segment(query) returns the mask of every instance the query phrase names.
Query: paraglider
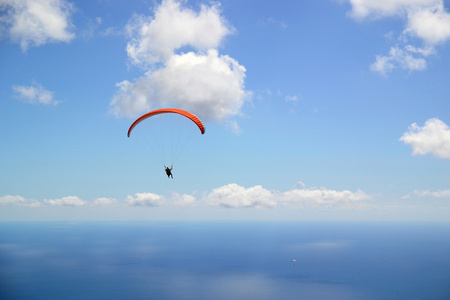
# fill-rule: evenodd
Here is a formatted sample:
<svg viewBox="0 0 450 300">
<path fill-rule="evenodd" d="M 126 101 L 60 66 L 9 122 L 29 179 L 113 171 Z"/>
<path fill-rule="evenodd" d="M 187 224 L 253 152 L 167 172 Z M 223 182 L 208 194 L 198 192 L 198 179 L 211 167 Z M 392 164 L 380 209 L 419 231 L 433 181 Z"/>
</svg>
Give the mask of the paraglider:
<svg viewBox="0 0 450 300">
<path fill-rule="evenodd" d="M 128 129 L 127 136 L 130 137 L 132 132 L 134 136 L 147 144 L 159 160 L 164 166 L 165 173 L 169 178 L 173 178 L 172 170 L 174 162 L 178 157 L 188 142 L 195 132 L 195 128 L 199 129 L 202 136 L 205 132 L 205 128 L 201 120 L 193 114 L 185 110 L 174 108 L 165 108 L 151 111 L 141 116 L 134 121 Z M 171 167 L 166 167 L 166 165 L 171 165 Z"/>
<path fill-rule="evenodd" d="M 165 166 L 165 171 L 167 176 L 169 177 L 167 178 L 173 178 L 173 176 L 171 172 L 173 168 L 173 166 L 170 167 L 172 168 L 166 167 Z"/>
<path fill-rule="evenodd" d="M 293 259 L 292 258 L 291 262 L 295 267 L 296 259 Z"/>
<path fill-rule="evenodd" d="M 179 114 L 186 117 L 191 120 L 197 125 L 201 132 L 201 134 L 205 134 L 205 129 L 203 124 L 198 117 L 184 110 L 172 108 L 168 108 L 164 109 L 160 109 L 152 111 L 143 115 L 134 121 L 132 125 L 130 127 L 128 131 L 128 136 L 129 138 L 132 131 L 139 123 L 148 118 L 159 114 L 170 113 L 174 113 Z"/>
</svg>

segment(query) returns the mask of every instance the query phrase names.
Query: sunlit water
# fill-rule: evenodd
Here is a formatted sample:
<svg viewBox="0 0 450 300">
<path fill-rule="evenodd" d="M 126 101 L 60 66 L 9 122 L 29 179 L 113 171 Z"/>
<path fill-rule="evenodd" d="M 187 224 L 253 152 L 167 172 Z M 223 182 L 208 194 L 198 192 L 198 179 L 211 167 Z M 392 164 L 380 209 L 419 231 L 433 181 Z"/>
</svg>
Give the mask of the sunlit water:
<svg viewBox="0 0 450 300">
<path fill-rule="evenodd" d="M 450 299 L 450 224 L 358 223 L 256 223 L 248 222 L 218 223 L 208 222 L 86 223 L 0 223 L 0 299 L 257 299 Z"/>
</svg>

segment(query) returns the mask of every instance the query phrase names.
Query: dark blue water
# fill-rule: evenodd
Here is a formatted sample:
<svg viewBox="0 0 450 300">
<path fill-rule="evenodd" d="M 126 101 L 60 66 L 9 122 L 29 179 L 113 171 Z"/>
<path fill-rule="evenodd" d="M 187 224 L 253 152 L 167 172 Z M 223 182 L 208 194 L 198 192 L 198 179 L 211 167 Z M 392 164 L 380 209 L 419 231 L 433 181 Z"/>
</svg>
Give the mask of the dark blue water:
<svg viewBox="0 0 450 300">
<path fill-rule="evenodd" d="M 170 222 L 140 223 L 0 223 L 0 299 L 238 299 L 450 299 L 450 224 L 358 223 L 268 223 L 237 222 L 233 223 L 193 222 L 180 223 Z"/>
</svg>

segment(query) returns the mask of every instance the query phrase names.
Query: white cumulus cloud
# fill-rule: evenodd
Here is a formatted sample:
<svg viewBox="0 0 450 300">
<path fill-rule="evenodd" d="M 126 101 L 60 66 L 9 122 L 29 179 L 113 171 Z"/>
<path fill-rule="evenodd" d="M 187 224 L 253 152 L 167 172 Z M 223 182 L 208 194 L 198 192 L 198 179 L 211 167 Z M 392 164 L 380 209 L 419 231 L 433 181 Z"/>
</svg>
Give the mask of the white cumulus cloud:
<svg viewBox="0 0 450 300">
<path fill-rule="evenodd" d="M 139 78 L 132 82 L 126 80 L 117 85 L 120 90 L 111 103 L 113 113 L 117 116 L 127 116 L 131 117 L 158 107 L 173 106 L 183 108 L 194 113 L 203 120 L 211 120 L 220 121 L 232 116 L 238 115 L 246 97 L 244 86 L 245 68 L 232 58 L 225 55 L 221 55 L 215 50 L 211 49 L 206 54 L 199 54 L 192 52 L 179 55 L 174 55 L 167 61 L 166 66 L 154 71 L 150 71 L 144 76 Z"/>
<path fill-rule="evenodd" d="M 6 195 L 1 197 L 0 198 L 0 205 L 7 205 L 22 204 L 26 202 L 26 200 L 24 197 L 16 195 Z"/>
<path fill-rule="evenodd" d="M 246 188 L 235 184 L 230 184 L 214 189 L 211 193 L 207 195 L 206 200 L 210 205 L 232 208 L 253 207 L 257 208 L 281 206 L 289 205 L 309 207 L 321 207 L 326 208 L 336 206 L 345 206 L 350 207 L 354 204 L 371 198 L 370 196 L 361 191 L 353 192 L 346 190 L 341 191 L 333 190 L 329 190 L 324 188 L 318 189 L 313 188 L 307 189 L 295 187 L 287 192 L 270 191 L 258 185 L 250 188 Z"/>
<path fill-rule="evenodd" d="M 85 201 L 76 196 L 66 196 L 68 197 L 63 197 L 58 199 L 54 199 L 44 200 L 44 204 L 45 203 L 51 206 L 63 206 L 78 207 L 83 206 L 87 203 Z"/>
<path fill-rule="evenodd" d="M 56 105 L 60 102 L 54 99 L 54 93 L 46 89 L 38 83 L 33 81 L 32 85 L 28 86 L 20 85 L 14 85 L 13 88 L 15 98 L 19 99 L 28 103 L 37 104 L 52 105 Z"/>
<path fill-rule="evenodd" d="M 194 195 L 182 194 L 174 193 L 176 194 L 172 195 L 172 200 L 176 206 L 188 207 L 189 206 L 194 206 L 198 205 L 198 201 L 196 199 Z"/>
<path fill-rule="evenodd" d="M 220 206 L 232 208 L 251 207 L 259 208 L 266 207 L 273 207 L 277 204 L 271 191 L 265 189 L 260 185 L 249 188 L 245 188 L 234 183 L 214 189 L 211 193 L 208 194 L 207 199 L 208 203 L 215 206 Z"/>
<path fill-rule="evenodd" d="M 294 189 L 280 194 L 280 198 L 283 202 L 305 206 L 318 207 L 316 206 L 325 207 L 344 206 L 365 200 L 369 200 L 371 197 L 363 192 L 359 190 L 356 192 L 354 192 L 347 190 L 340 191 L 336 190 L 329 190 L 325 188 L 317 189 L 316 188 L 306 189 L 294 188 Z"/>
<path fill-rule="evenodd" d="M 161 205 L 162 197 L 156 194 L 152 193 L 136 193 L 134 197 L 132 196 L 127 196 L 127 201 L 129 205 L 134 206 L 148 206 L 153 207 Z"/>
<path fill-rule="evenodd" d="M 117 201 L 116 199 L 104 197 L 99 197 L 101 198 L 96 198 L 93 203 L 94 207 L 95 206 L 105 207 L 110 206 L 116 203 Z"/>
<path fill-rule="evenodd" d="M 443 0 L 347 0 L 352 6 L 349 15 L 357 20 L 370 19 L 380 19 L 386 17 L 397 17 L 405 20 L 404 27 L 399 37 L 400 44 L 390 48 L 389 55 L 377 55 L 376 60 L 371 66 L 371 70 L 385 74 L 398 67 L 412 71 L 419 71 L 427 68 L 426 58 L 430 55 L 435 53 L 434 48 L 436 45 L 450 40 L 450 14 L 446 11 Z M 419 47 L 414 46 L 407 41 L 411 38 L 417 38 L 422 41 L 423 45 Z"/>
<path fill-rule="evenodd" d="M 111 102 L 111 112 L 117 116 L 132 117 L 156 108 L 173 106 L 188 110 L 205 120 L 221 121 L 240 114 L 241 107 L 251 93 L 245 91 L 244 82 L 246 69 L 234 59 L 227 55 L 221 55 L 217 49 L 224 38 L 234 30 L 221 16 L 217 5 L 201 6 L 200 13 L 184 6 L 182 2 L 174 0 L 165 0 L 154 11 L 154 17 L 135 16 L 130 22 L 129 27 L 131 39 L 127 46 L 127 53 L 132 63 L 147 69 L 145 75 L 132 81 L 125 80 L 117 84 L 119 90 Z M 181 49 L 191 49 L 187 52 L 179 52 Z"/>
<path fill-rule="evenodd" d="M 190 46 L 196 49 L 205 51 L 206 50 L 218 47 L 224 37 L 234 31 L 221 16 L 217 5 L 207 6 L 202 4 L 200 12 L 196 12 L 188 8 L 183 7 L 181 2 L 174 0 L 163 0 L 160 6 L 156 7 L 153 17 L 136 16 L 132 18 L 128 25 L 128 30 L 132 37 L 131 41 L 127 44 L 127 53 L 134 64 L 152 64 L 156 62 L 160 62 L 170 58 L 175 50 L 185 46 Z"/>
<path fill-rule="evenodd" d="M 411 11 L 408 15 L 408 23 L 406 27 L 405 32 L 415 36 L 423 40 L 428 44 L 436 44 L 444 42 L 450 39 L 450 13 L 446 12 L 442 1 L 433 1 L 435 3 L 422 9 Z"/>
<path fill-rule="evenodd" d="M 37 207 L 41 206 L 41 203 L 36 200 L 32 199 L 27 199 L 21 196 L 17 195 L 6 195 L 0 197 L 0 206 L 18 206 L 33 207 Z"/>
<path fill-rule="evenodd" d="M 403 136 L 399 140 L 409 145 L 413 148 L 413 155 L 423 155 L 429 153 L 441 158 L 450 158 L 450 129 L 446 124 L 437 118 L 426 120 L 424 127 L 421 127 L 414 123 L 409 127 L 409 131 L 403 134 Z"/>
<path fill-rule="evenodd" d="M 74 38 L 73 26 L 70 20 L 71 14 L 73 10 L 72 4 L 64 0 L 0 0 L 0 11 L 4 13 L 0 18 L 0 27 L 1 33 L 8 35 L 11 40 L 20 44 L 23 51 L 25 51 L 31 46 L 39 46 L 51 42 L 68 42 Z"/>
</svg>

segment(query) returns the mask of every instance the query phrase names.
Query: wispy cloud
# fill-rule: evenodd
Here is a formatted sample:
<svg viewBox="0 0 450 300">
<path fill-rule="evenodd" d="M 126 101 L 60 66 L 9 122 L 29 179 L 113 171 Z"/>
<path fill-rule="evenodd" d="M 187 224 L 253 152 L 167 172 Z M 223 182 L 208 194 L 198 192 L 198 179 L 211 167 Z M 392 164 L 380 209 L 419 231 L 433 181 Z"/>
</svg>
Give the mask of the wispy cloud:
<svg viewBox="0 0 450 300">
<path fill-rule="evenodd" d="M 427 62 L 425 58 L 435 53 L 435 49 L 430 47 L 424 48 L 418 48 L 408 45 L 400 49 L 398 46 L 396 46 L 391 48 L 388 55 L 376 55 L 376 61 L 370 66 L 370 70 L 378 72 L 384 75 L 396 68 L 400 67 L 400 68 L 411 71 L 420 71 L 426 69 L 427 65 Z"/>
<path fill-rule="evenodd" d="M 85 39 L 87 40 L 92 38 L 97 34 L 99 33 L 100 26 L 102 25 L 103 21 L 101 17 L 97 17 L 94 19 L 86 19 L 85 22 L 84 29 L 80 31 L 80 36 Z M 106 36 L 108 32 L 104 31 L 106 32 L 100 32 L 100 34 Z"/>
<path fill-rule="evenodd" d="M 425 190 L 417 190 L 404 196 L 403 195 L 403 199 L 416 198 L 426 198 L 424 197 L 433 198 L 450 199 L 450 189 L 446 190 L 439 190 L 435 191 Z"/>
<path fill-rule="evenodd" d="M 0 19 L 0 35 L 7 35 L 14 42 L 19 43 L 24 52 L 31 46 L 40 46 L 50 42 L 68 42 L 76 36 L 73 32 L 74 27 L 71 22 L 70 18 L 73 11 L 72 4 L 64 0 L 0 0 L 0 12 L 4 12 Z"/>
<path fill-rule="evenodd" d="M 409 127 L 409 131 L 403 134 L 403 136 L 399 140 L 409 145 L 413 148 L 413 155 L 424 155 L 430 153 L 441 158 L 450 158 L 450 129 L 446 124 L 437 118 L 426 120 L 424 127 L 421 127 L 414 123 Z"/>
<path fill-rule="evenodd" d="M 296 104 L 299 101 L 300 97 L 296 95 L 288 95 L 285 97 L 285 101 L 288 102 Z"/>
<path fill-rule="evenodd" d="M 29 103 L 35 104 L 52 105 L 56 105 L 61 102 L 54 100 L 54 93 L 46 89 L 41 85 L 37 82 L 33 81 L 31 85 L 27 86 L 21 85 L 15 85 L 12 87 L 14 92 L 14 97 L 22 101 Z"/>
<path fill-rule="evenodd" d="M 236 135 L 240 135 L 241 134 L 241 130 L 239 126 L 239 125 L 236 120 L 231 120 L 226 123 L 227 128 Z"/>
<path fill-rule="evenodd" d="M 144 75 L 132 81 L 125 80 L 117 84 L 119 90 L 111 102 L 111 111 L 117 116 L 123 116 L 132 117 L 155 108 L 172 105 L 191 111 L 204 120 L 222 121 L 239 115 L 242 107 L 249 94 L 244 88 L 245 68 L 234 59 L 226 55 L 220 55 L 217 49 L 227 35 L 235 31 L 220 14 L 218 4 L 202 5 L 199 13 L 185 6 L 183 2 L 172 0 L 164 0 L 154 11 L 154 16 L 134 16 L 130 21 L 128 27 L 130 38 L 127 47 L 127 52 L 131 63 L 148 71 Z M 180 48 L 193 50 L 188 52 L 176 53 Z"/>
<path fill-rule="evenodd" d="M 288 26 L 286 22 L 281 20 L 279 20 L 273 17 L 269 17 L 267 20 L 267 21 L 269 24 L 273 24 L 279 27 L 284 29 L 288 28 Z"/>
</svg>

